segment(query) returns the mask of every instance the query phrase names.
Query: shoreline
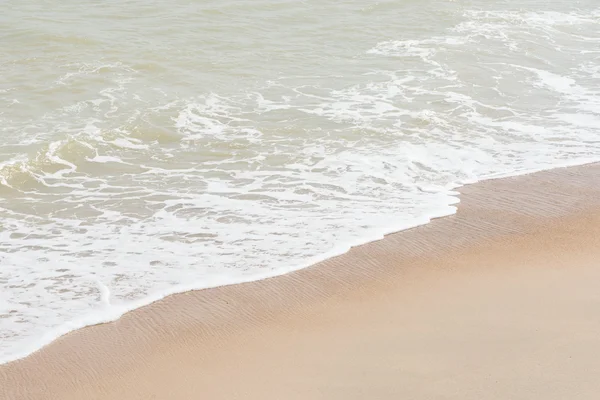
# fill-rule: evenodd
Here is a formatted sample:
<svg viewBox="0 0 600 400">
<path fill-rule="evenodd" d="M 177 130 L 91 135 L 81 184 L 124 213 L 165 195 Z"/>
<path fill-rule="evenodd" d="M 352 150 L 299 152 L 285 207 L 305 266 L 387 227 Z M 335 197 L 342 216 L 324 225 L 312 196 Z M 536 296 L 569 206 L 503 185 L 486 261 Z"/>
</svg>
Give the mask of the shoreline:
<svg viewBox="0 0 600 400">
<path fill-rule="evenodd" d="M 245 354 L 243 343 L 251 348 L 260 342 L 257 335 L 273 336 L 276 344 L 288 340 L 281 332 L 297 330 L 299 321 L 313 328 L 297 340 L 319 335 L 315 331 L 326 330 L 331 323 L 318 316 L 333 310 L 349 313 L 344 321 L 354 320 L 348 305 L 357 306 L 396 293 L 393 289 L 414 290 L 425 282 L 438 284 L 450 273 L 439 266 L 449 259 L 456 263 L 450 271 L 458 270 L 462 274 L 478 274 L 472 260 L 478 252 L 491 251 L 496 247 L 542 238 L 552 245 L 548 232 L 565 235 L 588 219 L 600 221 L 600 164 L 590 165 L 563 168 L 506 178 L 496 178 L 461 187 L 458 213 L 420 226 L 389 235 L 383 239 L 353 248 L 348 252 L 300 270 L 264 280 L 176 294 L 127 313 L 115 322 L 91 326 L 68 333 L 28 357 L 0 365 L 0 388 L 6 388 L 5 398 L 49 399 L 90 398 L 138 398 L 117 383 L 123 384 L 123 374 L 132 377 L 130 387 L 138 387 L 163 366 L 174 365 L 174 354 L 202 354 L 198 362 L 184 361 L 177 374 L 185 376 L 205 362 L 204 368 L 219 370 L 219 359 L 231 359 L 233 349 Z M 515 260 L 508 256 L 502 262 L 512 271 Z M 528 255 L 533 264 L 542 257 L 537 253 Z M 26 385 L 34 379 L 40 385 Z M 409 305 L 413 301 L 399 295 Z M 319 337 L 313 344 L 319 349 Z M 358 320 L 368 320 L 364 314 Z M 187 393 L 179 392 L 186 399 Z"/>
<path fill-rule="evenodd" d="M 267 279 L 271 279 L 318 265 L 330 259 L 342 256 L 356 247 L 363 246 L 384 239 L 388 236 L 411 230 L 426 225 L 439 218 L 445 218 L 456 214 L 457 205 L 460 201 L 461 188 L 486 182 L 501 179 L 514 178 L 558 169 L 583 167 L 597 164 L 598 161 L 586 161 L 568 162 L 554 167 L 528 171 L 515 171 L 508 173 L 500 173 L 471 182 L 451 184 L 447 194 L 456 198 L 456 202 L 448 203 L 448 207 L 456 209 L 451 213 L 445 213 L 438 215 L 431 215 L 423 217 L 424 222 L 419 222 L 399 228 L 389 229 L 382 229 L 383 233 L 377 237 L 365 238 L 354 244 L 339 245 L 332 250 L 321 255 L 312 257 L 310 261 L 302 265 L 290 268 L 284 271 L 278 270 L 274 273 L 259 274 L 233 282 L 218 282 L 200 286 L 196 284 L 188 285 L 179 284 L 165 291 L 153 293 L 146 297 L 119 306 L 111 305 L 110 312 L 101 315 L 95 314 L 92 318 L 84 317 L 69 321 L 51 330 L 42 338 L 37 341 L 35 345 L 29 346 L 26 350 L 0 358 L 0 367 L 28 357 L 44 348 L 64 336 L 85 328 L 107 323 L 115 322 L 126 314 L 151 305 L 168 297 L 192 291 L 208 290 L 235 285 L 245 284 Z"/>
</svg>

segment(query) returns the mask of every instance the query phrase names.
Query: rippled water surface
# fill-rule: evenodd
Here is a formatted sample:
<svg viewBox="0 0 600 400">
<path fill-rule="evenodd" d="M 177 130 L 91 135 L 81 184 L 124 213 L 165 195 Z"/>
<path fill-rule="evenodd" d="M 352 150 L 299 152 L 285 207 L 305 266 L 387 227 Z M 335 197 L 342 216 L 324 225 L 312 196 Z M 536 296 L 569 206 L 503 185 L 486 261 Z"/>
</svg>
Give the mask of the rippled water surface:
<svg viewBox="0 0 600 400">
<path fill-rule="evenodd" d="M 294 270 L 390 232 L 419 224 L 454 211 L 453 187 L 480 179 L 600 159 L 600 4 L 596 1 L 421 1 L 205 0 L 143 1 L 3 0 L 0 12 L 0 362 L 23 356 L 60 335 L 78 327 L 115 318 L 129 310 L 173 292 L 257 279 Z"/>
</svg>

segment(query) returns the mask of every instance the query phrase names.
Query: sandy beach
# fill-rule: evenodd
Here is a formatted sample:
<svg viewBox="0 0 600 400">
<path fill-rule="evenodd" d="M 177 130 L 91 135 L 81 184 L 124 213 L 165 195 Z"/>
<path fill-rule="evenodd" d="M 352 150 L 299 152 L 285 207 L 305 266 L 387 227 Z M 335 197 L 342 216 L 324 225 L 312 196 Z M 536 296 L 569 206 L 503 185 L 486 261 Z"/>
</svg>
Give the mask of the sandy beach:
<svg viewBox="0 0 600 400">
<path fill-rule="evenodd" d="M 486 399 L 598 399 L 600 391 L 600 165 L 594 164 L 478 183 L 461 188 L 459 213 L 354 249 L 344 255 L 288 275 L 257 282 L 175 295 L 130 313 L 114 323 L 93 326 L 68 334 L 27 358 L 0 366 L 0 400 L 138 399 Z"/>
</svg>

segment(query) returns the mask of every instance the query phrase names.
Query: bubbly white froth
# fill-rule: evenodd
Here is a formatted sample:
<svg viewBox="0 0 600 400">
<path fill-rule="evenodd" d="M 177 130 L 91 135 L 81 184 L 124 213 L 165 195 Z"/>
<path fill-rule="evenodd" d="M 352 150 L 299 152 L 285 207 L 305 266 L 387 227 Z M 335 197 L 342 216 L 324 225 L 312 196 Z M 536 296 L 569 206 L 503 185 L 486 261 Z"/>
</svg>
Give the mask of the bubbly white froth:
<svg viewBox="0 0 600 400">
<path fill-rule="evenodd" d="M 592 2 L 579 4 L 577 11 L 559 1 L 459 2 L 420 4 L 387 0 L 365 8 L 361 1 L 348 0 L 335 5 L 316 2 L 254 2 L 252 6 L 234 1 L 166 4 L 157 1 L 105 2 L 106 8 L 61 1 L 50 11 L 41 2 L 15 3 L 0 19 L 0 33 L 8 38 L 1 46 L 0 88 L 0 362 L 21 357 L 74 328 L 118 318 L 122 313 L 176 292 L 247 281 L 285 273 L 348 250 L 352 246 L 455 212 L 455 187 L 477 180 L 600 160 L 600 9 Z"/>
</svg>

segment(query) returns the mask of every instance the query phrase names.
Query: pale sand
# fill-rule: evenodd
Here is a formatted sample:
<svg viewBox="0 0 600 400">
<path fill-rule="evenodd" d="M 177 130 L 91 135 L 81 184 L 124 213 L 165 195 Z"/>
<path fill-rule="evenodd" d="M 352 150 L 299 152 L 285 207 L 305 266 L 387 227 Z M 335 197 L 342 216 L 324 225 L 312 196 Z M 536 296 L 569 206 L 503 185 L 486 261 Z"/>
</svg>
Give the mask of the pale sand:
<svg viewBox="0 0 600 400">
<path fill-rule="evenodd" d="M 298 272 L 259 282 L 177 295 L 126 315 L 117 322 L 91 327 L 69 334 L 26 359 L 0 366 L 0 399 L 176 399 L 455 399 L 460 400 L 505 399 L 600 399 L 600 164 L 479 183 L 463 188 L 458 214 L 352 250 L 347 254 Z"/>
</svg>

